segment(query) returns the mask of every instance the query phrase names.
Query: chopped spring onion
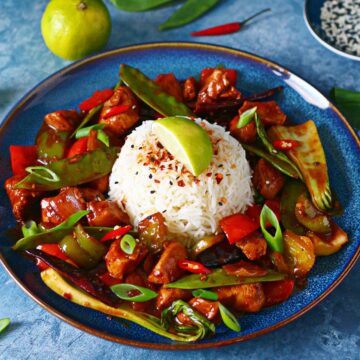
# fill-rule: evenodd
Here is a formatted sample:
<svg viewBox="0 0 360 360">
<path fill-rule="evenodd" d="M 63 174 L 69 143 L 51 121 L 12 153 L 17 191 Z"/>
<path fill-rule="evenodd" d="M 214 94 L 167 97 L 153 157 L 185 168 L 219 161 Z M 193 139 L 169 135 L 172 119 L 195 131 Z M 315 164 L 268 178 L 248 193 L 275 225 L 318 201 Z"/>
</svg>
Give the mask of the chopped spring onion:
<svg viewBox="0 0 360 360">
<path fill-rule="evenodd" d="M 218 300 L 218 294 L 215 292 L 203 289 L 199 289 L 192 291 L 192 295 L 195 297 L 203 298 L 204 299 L 211 300 L 215 301 Z"/>
<path fill-rule="evenodd" d="M 256 105 L 255 107 L 249 109 L 242 113 L 236 126 L 238 128 L 242 128 L 247 125 L 253 120 L 257 110 L 257 109 Z"/>
<path fill-rule="evenodd" d="M 91 130 L 96 130 L 97 132 L 97 139 L 102 142 L 108 147 L 109 147 L 109 138 L 103 130 L 105 126 L 105 124 L 96 124 L 77 130 L 75 134 L 75 138 L 77 139 L 88 136 Z"/>
<path fill-rule="evenodd" d="M 4 319 L 0 319 L 0 333 L 1 333 L 8 327 L 10 323 L 10 319 L 8 318 L 2 318 Z"/>
<path fill-rule="evenodd" d="M 262 232 L 266 240 L 270 246 L 273 250 L 279 252 L 283 252 L 284 247 L 282 231 L 278 220 L 274 212 L 266 205 L 264 205 L 261 212 L 260 217 L 260 224 Z M 266 227 L 269 222 L 275 229 L 275 234 L 274 236 L 267 231 Z"/>
<path fill-rule="evenodd" d="M 124 284 L 119 284 L 111 286 L 111 289 L 120 299 L 135 302 L 144 302 L 155 298 L 159 295 L 157 293 L 147 288 L 131 284 L 127 284 L 123 283 Z M 133 296 L 129 295 L 129 292 L 139 293 L 141 294 L 135 295 Z"/>
<path fill-rule="evenodd" d="M 134 251 L 136 246 L 136 241 L 134 237 L 133 236 L 129 234 L 125 234 L 122 238 L 120 242 L 120 246 L 122 251 L 127 254 L 131 255 Z"/>
<path fill-rule="evenodd" d="M 24 237 L 25 237 L 37 234 L 41 232 L 36 222 L 32 220 L 30 220 L 26 222 L 21 228 L 23 236 Z"/>
<path fill-rule="evenodd" d="M 26 171 L 34 176 L 47 181 L 50 182 L 56 182 L 60 181 L 60 178 L 55 172 L 44 166 L 30 166 L 25 169 Z M 45 176 L 48 175 L 50 176 Z"/>
<path fill-rule="evenodd" d="M 219 308 L 221 317 L 225 325 L 232 330 L 236 332 L 240 332 L 241 330 L 241 328 L 237 320 L 233 314 L 224 306 L 221 304 L 219 304 Z"/>
</svg>

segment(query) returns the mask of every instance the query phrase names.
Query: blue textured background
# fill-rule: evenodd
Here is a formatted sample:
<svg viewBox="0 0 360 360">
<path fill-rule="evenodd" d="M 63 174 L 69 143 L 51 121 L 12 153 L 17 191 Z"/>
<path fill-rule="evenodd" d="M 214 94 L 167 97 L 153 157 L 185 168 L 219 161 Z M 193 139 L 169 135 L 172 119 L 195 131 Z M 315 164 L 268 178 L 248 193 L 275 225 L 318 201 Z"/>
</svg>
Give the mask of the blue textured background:
<svg viewBox="0 0 360 360">
<path fill-rule="evenodd" d="M 360 274 L 358 264 L 345 281 L 322 303 L 299 320 L 273 333 L 251 341 L 218 350 L 205 350 L 201 352 L 174 353 L 135 349 L 110 343 L 81 332 L 60 321 L 40 308 L 20 290 L 1 268 L 0 273 L 0 282 L 2 286 L 0 298 L 0 318 L 9 316 L 13 323 L 5 334 L 0 335 L 0 357 L 7 359 L 74 359 L 109 359 L 136 358 L 164 359 L 174 355 L 180 358 L 230 358 L 243 356 L 249 359 L 261 359 L 282 358 L 290 359 L 307 358 L 328 359 L 332 358 L 351 359 L 359 358 L 360 333 L 359 328 L 360 311 L 358 305 L 360 297 L 360 286 L 356 276 Z M 273 12 L 237 34 L 218 38 L 202 38 L 201 40 L 243 49 L 271 59 L 289 68 L 314 84 L 326 94 L 333 85 L 356 90 L 359 83 L 360 64 L 337 56 L 322 47 L 309 34 L 302 19 L 303 1 L 272 0 L 271 4 Z M 48 75 L 68 64 L 49 53 L 43 44 L 40 34 L 39 23 L 46 1 L 28 2 L 9 0 L 0 0 L 0 120 L 22 94 Z M 181 29 L 162 33 L 157 32 L 156 25 L 172 12 L 169 8 L 142 14 L 128 14 L 112 9 L 113 21 L 113 33 L 107 48 L 142 42 L 169 40 L 193 40 L 187 35 L 190 31 L 226 21 L 234 21 L 268 5 L 268 1 L 223 0 L 223 4 L 201 20 Z"/>
</svg>

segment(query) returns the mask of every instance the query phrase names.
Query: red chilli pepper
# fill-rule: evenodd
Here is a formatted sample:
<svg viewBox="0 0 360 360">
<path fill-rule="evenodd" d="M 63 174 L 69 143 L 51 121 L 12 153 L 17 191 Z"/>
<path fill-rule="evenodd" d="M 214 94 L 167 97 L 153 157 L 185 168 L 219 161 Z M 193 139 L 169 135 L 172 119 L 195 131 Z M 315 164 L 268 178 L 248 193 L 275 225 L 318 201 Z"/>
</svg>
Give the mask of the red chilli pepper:
<svg viewBox="0 0 360 360">
<path fill-rule="evenodd" d="M 37 249 L 42 251 L 50 255 L 54 256 L 71 264 L 75 266 L 78 266 L 64 253 L 63 253 L 59 245 L 57 244 L 43 244 L 38 246 L 37 245 Z M 36 260 L 36 264 L 40 270 L 41 271 L 45 270 L 49 267 L 43 261 L 37 258 Z"/>
<path fill-rule="evenodd" d="M 88 137 L 82 137 L 75 142 L 68 151 L 67 156 L 67 158 L 73 157 L 73 156 L 82 154 L 86 152 L 87 152 Z"/>
<path fill-rule="evenodd" d="M 114 116 L 122 113 L 125 112 L 130 109 L 130 106 L 128 105 L 118 105 L 120 106 L 115 106 L 106 110 L 102 115 L 103 118 L 106 118 Z"/>
<path fill-rule="evenodd" d="M 290 150 L 295 148 L 299 146 L 300 144 L 298 141 L 290 139 L 282 140 L 274 140 L 272 144 L 273 144 L 274 148 L 278 150 Z"/>
<path fill-rule="evenodd" d="M 110 98 L 114 93 L 115 92 L 111 89 L 106 89 L 102 90 L 98 90 L 93 93 L 91 97 L 83 101 L 79 106 L 79 108 L 83 111 L 88 111 L 102 104 Z"/>
<path fill-rule="evenodd" d="M 99 276 L 99 277 L 104 283 L 110 287 L 111 286 L 121 283 L 122 281 L 119 279 L 112 277 L 109 272 L 105 272 L 105 273 Z"/>
<path fill-rule="evenodd" d="M 24 146 L 10 145 L 10 155 L 12 171 L 14 175 L 21 175 L 23 176 L 27 174 L 26 167 L 30 166 L 35 164 L 37 159 L 37 146 Z"/>
<path fill-rule="evenodd" d="M 100 241 L 102 242 L 117 238 L 126 234 L 132 229 L 132 226 L 130 225 L 126 225 L 126 226 L 115 229 L 107 233 Z"/>
<path fill-rule="evenodd" d="M 247 208 L 244 214 L 250 218 L 254 221 L 259 223 L 260 225 L 260 216 L 262 208 L 262 206 L 257 204 L 253 204 Z M 279 221 L 281 220 L 280 211 L 280 201 L 276 199 L 272 200 L 266 200 L 265 203 L 275 214 L 276 216 Z M 266 227 L 270 227 L 271 225 L 272 224 L 268 223 L 267 222 Z"/>
<path fill-rule="evenodd" d="M 255 221 L 249 217 L 243 214 L 237 214 L 229 216 L 224 218 L 220 221 L 220 225 L 228 240 L 231 245 L 239 241 L 246 236 L 258 229 L 260 225 L 259 221 Z"/>
<path fill-rule="evenodd" d="M 180 268 L 189 272 L 197 274 L 202 274 L 206 275 L 211 273 L 211 270 L 206 267 L 202 264 L 201 263 L 189 260 L 179 260 L 177 264 L 179 268 Z"/>
<path fill-rule="evenodd" d="M 194 32 L 191 33 L 192 36 L 215 36 L 229 34 L 237 32 L 248 22 L 261 14 L 272 10 L 269 8 L 261 11 L 255 14 L 241 22 L 236 22 L 228 23 L 221 25 L 209 28 Z"/>
</svg>

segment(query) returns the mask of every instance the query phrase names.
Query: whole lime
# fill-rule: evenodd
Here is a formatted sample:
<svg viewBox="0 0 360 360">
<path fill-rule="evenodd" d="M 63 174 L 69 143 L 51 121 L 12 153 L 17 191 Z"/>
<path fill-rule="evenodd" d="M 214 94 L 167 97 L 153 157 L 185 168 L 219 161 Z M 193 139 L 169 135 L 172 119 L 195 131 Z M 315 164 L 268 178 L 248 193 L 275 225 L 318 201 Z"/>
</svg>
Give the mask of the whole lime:
<svg viewBox="0 0 360 360">
<path fill-rule="evenodd" d="M 43 15 L 41 23 L 42 34 L 47 47 L 55 54 L 64 59 L 71 60 L 77 60 L 100 50 L 106 45 L 111 32 L 111 20 L 109 12 L 102 0 L 51 0 L 47 6 Z"/>
</svg>

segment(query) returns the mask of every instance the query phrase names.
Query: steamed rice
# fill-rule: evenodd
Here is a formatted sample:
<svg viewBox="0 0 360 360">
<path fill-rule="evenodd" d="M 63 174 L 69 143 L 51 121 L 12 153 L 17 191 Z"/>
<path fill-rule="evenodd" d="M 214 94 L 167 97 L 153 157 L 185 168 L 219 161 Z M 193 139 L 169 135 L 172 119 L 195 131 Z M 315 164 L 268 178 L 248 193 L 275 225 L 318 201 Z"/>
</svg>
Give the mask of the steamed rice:
<svg viewBox="0 0 360 360">
<path fill-rule="evenodd" d="M 194 120 L 207 131 L 212 141 L 214 154 L 211 164 L 201 175 L 196 178 L 180 163 L 171 156 L 161 145 L 156 137 L 152 132 L 153 121 L 146 121 L 129 135 L 113 167 L 110 179 L 110 198 L 116 201 L 122 209 L 128 213 L 132 223 L 136 227 L 141 220 L 154 213 L 161 212 L 165 218 L 171 238 L 181 239 L 189 245 L 206 235 L 215 233 L 219 228 L 219 221 L 224 217 L 237 212 L 242 212 L 252 203 L 253 197 L 251 182 L 251 170 L 245 156 L 245 152 L 241 145 L 220 126 L 211 124 L 204 120 Z"/>
</svg>

